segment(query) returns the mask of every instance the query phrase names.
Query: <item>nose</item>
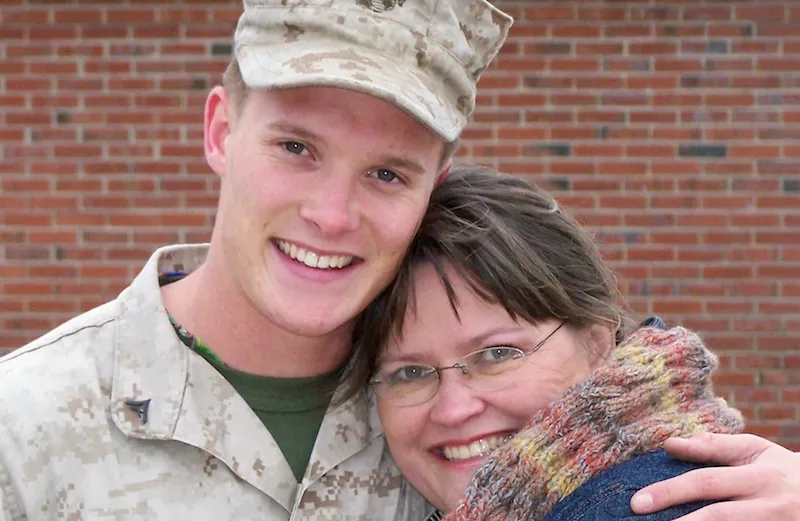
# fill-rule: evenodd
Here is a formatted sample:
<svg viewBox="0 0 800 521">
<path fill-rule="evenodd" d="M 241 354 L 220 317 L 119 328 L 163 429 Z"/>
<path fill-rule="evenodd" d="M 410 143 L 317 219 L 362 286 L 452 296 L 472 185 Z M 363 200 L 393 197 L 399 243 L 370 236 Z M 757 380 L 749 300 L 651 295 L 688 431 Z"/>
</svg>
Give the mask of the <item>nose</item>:
<svg viewBox="0 0 800 521">
<path fill-rule="evenodd" d="M 477 393 L 465 385 L 461 371 L 455 370 L 451 371 L 444 371 L 441 376 L 440 386 L 436 395 L 432 398 L 433 402 L 430 413 L 430 420 L 446 427 L 455 427 L 476 416 L 480 415 L 486 408 L 486 404 Z"/>
<path fill-rule="evenodd" d="M 301 218 L 312 224 L 324 235 L 335 236 L 354 231 L 359 227 L 359 213 L 357 195 L 357 184 L 354 176 L 341 173 L 328 172 L 319 174 L 316 180 L 316 186 L 310 187 L 307 196 L 301 205 L 300 212 Z"/>
</svg>

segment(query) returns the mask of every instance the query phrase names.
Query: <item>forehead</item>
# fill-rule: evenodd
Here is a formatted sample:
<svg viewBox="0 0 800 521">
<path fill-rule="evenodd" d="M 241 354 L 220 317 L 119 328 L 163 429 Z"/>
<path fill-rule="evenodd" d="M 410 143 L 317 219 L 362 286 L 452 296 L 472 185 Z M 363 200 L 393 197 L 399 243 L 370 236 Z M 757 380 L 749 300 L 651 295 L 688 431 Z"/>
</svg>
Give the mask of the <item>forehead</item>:
<svg viewBox="0 0 800 521">
<path fill-rule="evenodd" d="M 305 122 L 312 127 L 330 127 L 348 125 L 354 131 L 366 134 L 371 132 L 373 141 L 383 139 L 389 142 L 394 142 L 399 138 L 422 145 L 443 147 L 443 142 L 425 126 L 409 114 L 395 105 L 383 99 L 353 90 L 334 87 L 294 87 L 282 89 L 260 89 L 253 91 L 246 101 L 245 117 L 266 123 L 273 120 L 288 119 Z"/>
<path fill-rule="evenodd" d="M 437 349 L 458 351 L 476 346 L 470 345 L 470 340 L 492 330 L 503 328 L 507 329 L 533 326 L 524 322 L 516 322 L 501 305 L 489 303 L 476 295 L 452 267 L 446 266 L 445 272 L 453 287 L 457 303 L 455 311 L 434 267 L 426 263 L 415 268 L 413 275 L 414 300 L 409 303 L 404 320 L 402 334 L 391 338 L 385 354 L 390 355 L 430 349 L 435 345 Z"/>
</svg>

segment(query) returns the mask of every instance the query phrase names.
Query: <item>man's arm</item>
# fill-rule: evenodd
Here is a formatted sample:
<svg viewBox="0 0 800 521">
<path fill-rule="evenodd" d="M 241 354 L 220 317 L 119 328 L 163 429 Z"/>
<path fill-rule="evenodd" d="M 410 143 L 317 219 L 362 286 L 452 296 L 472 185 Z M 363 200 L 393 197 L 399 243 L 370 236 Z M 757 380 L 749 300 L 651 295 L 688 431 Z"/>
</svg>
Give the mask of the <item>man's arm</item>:
<svg viewBox="0 0 800 521">
<path fill-rule="evenodd" d="M 13 486 L 10 474 L 0 460 L 0 521 L 26 521 L 27 517 L 22 510 L 21 502 Z"/>
<path fill-rule="evenodd" d="M 671 455 L 682 460 L 728 466 L 694 470 L 684 474 L 646 487 L 632 497 L 631 506 L 636 513 L 643 514 L 659 511 L 671 506 L 699 500 L 731 500 L 713 504 L 678 519 L 677 521 L 800 521 L 800 455 L 762 438 L 747 434 L 730 435 L 716 434 L 703 434 L 691 439 L 670 439 L 664 447 Z"/>
</svg>

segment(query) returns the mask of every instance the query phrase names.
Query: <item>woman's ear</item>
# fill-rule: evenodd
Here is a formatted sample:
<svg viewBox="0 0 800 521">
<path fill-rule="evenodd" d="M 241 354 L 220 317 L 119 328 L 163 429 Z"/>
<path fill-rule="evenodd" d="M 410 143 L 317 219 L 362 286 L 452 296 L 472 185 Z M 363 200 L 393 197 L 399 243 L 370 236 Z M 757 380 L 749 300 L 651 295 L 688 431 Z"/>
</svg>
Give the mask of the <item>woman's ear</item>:
<svg viewBox="0 0 800 521">
<path fill-rule="evenodd" d="M 585 341 L 590 357 L 590 366 L 593 370 L 605 362 L 616 345 L 616 341 L 614 331 L 606 325 L 595 324 L 589 327 L 585 332 Z"/>
</svg>

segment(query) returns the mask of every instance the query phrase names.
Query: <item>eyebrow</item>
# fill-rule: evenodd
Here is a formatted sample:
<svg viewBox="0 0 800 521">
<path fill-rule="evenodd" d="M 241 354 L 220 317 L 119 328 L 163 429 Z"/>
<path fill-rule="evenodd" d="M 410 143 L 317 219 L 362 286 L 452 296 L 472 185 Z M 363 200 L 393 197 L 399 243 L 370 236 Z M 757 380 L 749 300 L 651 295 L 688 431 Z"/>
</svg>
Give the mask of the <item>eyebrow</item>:
<svg viewBox="0 0 800 521">
<path fill-rule="evenodd" d="M 408 158 L 391 156 L 393 157 L 387 157 L 380 162 L 388 167 L 409 171 L 414 174 L 423 175 L 426 173 L 426 169 L 418 163 Z"/>
<path fill-rule="evenodd" d="M 279 121 L 268 124 L 266 127 L 266 131 L 281 132 L 291 134 L 301 139 L 311 141 L 315 141 L 319 142 L 324 140 L 320 135 L 310 130 L 289 122 L 287 121 Z"/>
<path fill-rule="evenodd" d="M 490 338 L 500 334 L 513 333 L 517 333 L 524 330 L 525 328 L 521 326 L 502 326 L 493 328 L 470 338 L 463 342 L 463 346 L 472 348 L 470 349 L 480 349 L 486 346 L 482 345 Z"/>
<path fill-rule="evenodd" d="M 500 334 L 517 333 L 525 330 L 524 326 L 500 326 L 483 332 L 467 339 L 458 344 L 462 351 L 470 352 L 487 347 L 482 345 L 490 338 Z M 398 356 L 382 356 L 378 357 L 378 363 L 405 361 L 411 363 L 424 363 L 425 354 L 418 352 L 402 353 Z"/>
<path fill-rule="evenodd" d="M 265 130 L 275 132 L 281 132 L 293 135 L 304 140 L 318 142 L 325 142 L 324 138 L 320 135 L 308 129 L 286 121 L 277 121 L 267 125 Z M 426 173 L 426 169 L 420 164 L 409 158 L 397 156 L 385 156 L 378 163 L 389 167 L 409 171 L 416 174 L 423 175 Z"/>
</svg>

